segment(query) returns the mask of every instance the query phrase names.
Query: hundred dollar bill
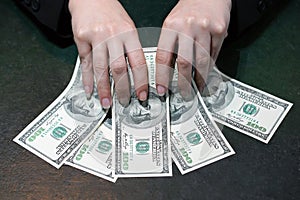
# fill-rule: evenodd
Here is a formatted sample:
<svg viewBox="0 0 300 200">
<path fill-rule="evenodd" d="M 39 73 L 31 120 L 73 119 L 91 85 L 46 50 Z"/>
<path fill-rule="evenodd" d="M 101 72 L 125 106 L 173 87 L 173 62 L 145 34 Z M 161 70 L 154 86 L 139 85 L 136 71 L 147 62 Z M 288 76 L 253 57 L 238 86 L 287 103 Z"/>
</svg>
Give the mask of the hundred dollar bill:
<svg viewBox="0 0 300 200">
<path fill-rule="evenodd" d="M 209 75 L 207 81 L 207 87 L 203 99 L 214 119 L 218 122 L 256 139 L 265 143 L 269 142 L 278 127 L 292 106 L 292 103 L 286 101 L 260 90 L 247 85 L 229 77 L 222 73 L 215 67 Z"/>
<path fill-rule="evenodd" d="M 172 157 L 178 168 L 182 174 L 185 174 L 234 154 L 236 154 L 218 127 L 213 120 L 204 103 L 199 93 L 193 83 L 193 88 L 194 94 L 192 100 L 184 100 L 176 87 L 172 89 L 170 96 L 171 131 Z"/>
<path fill-rule="evenodd" d="M 126 107 L 120 105 L 115 94 L 113 100 L 114 104 L 112 113 L 113 125 L 113 131 L 115 134 L 115 175 L 119 177 L 144 177 L 167 176 L 171 176 L 172 174 L 171 149 L 170 148 L 169 122 L 168 98 L 158 96 L 154 88 L 150 87 L 149 92 L 147 105 L 140 103 L 135 94 L 132 94 L 130 105 Z"/>
<path fill-rule="evenodd" d="M 106 119 L 93 134 L 89 136 L 79 149 L 75 151 L 73 155 L 67 159 L 66 164 L 76 168 L 92 174 L 104 179 L 115 183 L 117 179 L 114 175 L 112 162 L 113 160 L 113 155 L 114 151 L 113 146 L 113 140 L 114 138 L 112 133 L 111 122 L 111 118 L 106 118 Z"/>
<path fill-rule="evenodd" d="M 82 79 L 79 59 L 78 59 L 70 82 L 66 88 L 58 98 L 52 103 L 18 135 L 13 140 L 20 145 L 46 161 L 57 168 L 59 168 L 75 149 L 76 150 L 90 133 L 94 132 L 96 128 L 100 125 L 106 114 L 106 111 L 101 106 L 96 90 L 94 92 L 89 99 L 87 99 L 82 84 Z"/>
<path fill-rule="evenodd" d="M 182 174 L 186 174 L 199 168 L 234 154 L 234 151 L 213 120 L 211 115 L 208 111 L 200 95 L 197 91 L 194 86 L 192 86 L 193 98 L 188 101 L 184 100 L 180 94 L 175 84 L 172 84 L 170 96 L 171 133 L 171 142 L 172 158 L 175 163 Z M 155 86 L 155 64 L 156 48 L 146 48 L 144 50 L 147 63 L 149 70 L 149 81 L 151 86 Z M 178 72 L 175 65 L 174 77 L 172 82 L 176 83 L 178 78 Z"/>
<path fill-rule="evenodd" d="M 156 92 L 155 85 L 152 81 L 149 88 L 148 102 L 139 102 L 134 92 L 131 97 L 131 101 L 129 106 L 125 108 L 121 105 L 119 103 L 115 95 L 113 101 L 114 103 L 112 115 L 113 123 L 113 133 L 115 133 L 115 175 L 119 177 L 145 177 L 168 176 L 172 176 L 172 164 L 171 155 L 170 134 L 169 136 L 170 128 L 169 107 L 169 100 L 168 96 L 164 97 L 159 97 Z M 153 65 L 155 58 L 152 54 L 156 52 L 156 48 L 145 48 L 144 51 L 148 67 L 148 71 L 151 70 L 150 65 Z M 132 74 L 129 67 L 129 72 L 131 83 L 132 85 Z M 155 76 L 150 71 L 149 76 Z M 149 77 L 149 81 L 151 81 L 153 77 Z M 150 59 L 153 64 L 149 63 Z"/>
</svg>

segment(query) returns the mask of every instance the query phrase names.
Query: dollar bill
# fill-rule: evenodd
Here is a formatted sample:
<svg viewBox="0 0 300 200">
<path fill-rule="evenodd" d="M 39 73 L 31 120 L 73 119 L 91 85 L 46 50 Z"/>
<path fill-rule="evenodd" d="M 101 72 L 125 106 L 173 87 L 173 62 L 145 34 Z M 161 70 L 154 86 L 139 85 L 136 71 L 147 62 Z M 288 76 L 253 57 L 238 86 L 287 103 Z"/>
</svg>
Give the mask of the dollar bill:
<svg viewBox="0 0 300 200">
<path fill-rule="evenodd" d="M 192 85 L 193 98 L 187 101 L 180 94 L 176 86 L 178 75 L 178 71 L 175 65 L 175 69 L 171 86 L 170 91 L 170 104 L 171 126 L 171 144 L 172 158 L 175 163 L 182 174 L 186 174 L 199 168 L 234 154 L 234 151 L 213 120 L 196 88 Z M 146 48 L 144 50 L 148 68 L 150 86 L 155 86 L 155 64 L 156 48 Z"/>
<path fill-rule="evenodd" d="M 115 175 L 119 177 L 145 177 L 168 176 L 172 176 L 172 169 L 169 128 L 169 122 L 168 98 L 158 96 L 154 88 L 150 87 L 149 89 L 148 102 L 146 106 L 140 103 L 135 94 L 132 95 L 130 104 L 127 108 L 120 105 L 115 94 L 113 100 L 114 104 L 113 109 L 113 131 L 115 134 L 115 154 Z"/>
<path fill-rule="evenodd" d="M 213 120 L 194 84 L 193 85 L 193 98 L 186 100 L 182 97 L 177 88 L 172 88 L 172 92 L 170 96 L 171 131 L 171 140 L 172 158 L 176 164 L 181 173 L 185 174 L 222 159 L 234 154 L 236 154 L 218 127 Z"/>
<path fill-rule="evenodd" d="M 113 141 L 114 137 L 112 133 L 112 129 L 111 118 L 106 118 L 106 119 L 93 134 L 89 136 L 79 149 L 75 151 L 71 157 L 69 157 L 65 163 L 66 164 L 76 168 L 92 174 L 104 179 L 115 183 L 117 179 L 114 175 L 113 167 L 114 168 L 112 163 L 114 150 L 113 145 Z"/>
<path fill-rule="evenodd" d="M 131 98 L 130 105 L 126 107 L 120 105 L 115 94 L 113 100 L 114 104 L 112 113 L 113 125 L 113 131 L 115 134 L 115 174 L 119 177 L 147 177 L 168 176 L 172 176 L 172 164 L 171 155 L 170 134 L 169 101 L 169 96 L 161 97 L 156 93 L 155 84 L 150 83 L 148 98 L 148 102 L 139 102 L 135 93 L 133 91 Z M 156 52 L 156 48 L 144 48 L 145 55 L 149 72 L 148 75 L 154 75 L 151 71 L 149 60 L 153 63 L 155 59 L 152 54 Z M 132 74 L 129 67 L 129 75 L 132 85 Z M 149 76 L 149 81 L 153 80 Z M 152 57 L 147 58 L 148 54 Z"/>
<path fill-rule="evenodd" d="M 293 104 L 277 97 L 238 81 L 227 76 L 214 67 L 214 69 L 209 74 L 207 81 L 207 86 L 202 94 L 203 99 L 211 114 L 214 120 L 220 123 L 265 143 L 269 142 L 278 127 L 291 108 Z M 146 55 L 148 66 L 152 66 L 149 70 L 155 70 L 155 56 L 156 48 L 145 48 Z M 150 83 L 154 83 L 155 81 L 154 73 L 153 72 L 149 74 Z"/>
<path fill-rule="evenodd" d="M 169 129 L 168 98 L 158 96 L 155 89 L 150 87 L 148 105 L 142 105 L 137 99 L 136 95 L 132 95 L 131 101 L 130 105 L 126 108 L 119 104 L 115 96 L 114 96 L 113 119 L 113 129 L 115 133 L 116 153 L 115 174 L 119 177 L 138 177 L 171 176 L 172 174 L 171 155 Z"/>
<path fill-rule="evenodd" d="M 52 103 L 18 135 L 14 139 L 14 141 L 23 147 L 46 161 L 50 164 L 57 168 L 61 167 L 65 160 L 70 156 L 72 152 L 79 148 L 81 144 L 89 134 L 94 132 L 96 128 L 100 125 L 106 114 L 106 111 L 101 106 L 96 90 L 94 92 L 89 99 L 87 99 L 82 84 L 82 79 L 79 58 L 77 61 L 71 80 L 66 88 L 58 98 Z"/>
<path fill-rule="evenodd" d="M 278 127 L 292 106 L 292 103 L 286 101 L 236 80 L 229 77 L 222 73 L 215 67 L 211 73 L 210 71 L 207 81 L 207 87 L 203 97 L 204 101 L 215 120 L 220 123 L 256 139 L 265 143 L 269 142 Z"/>
</svg>

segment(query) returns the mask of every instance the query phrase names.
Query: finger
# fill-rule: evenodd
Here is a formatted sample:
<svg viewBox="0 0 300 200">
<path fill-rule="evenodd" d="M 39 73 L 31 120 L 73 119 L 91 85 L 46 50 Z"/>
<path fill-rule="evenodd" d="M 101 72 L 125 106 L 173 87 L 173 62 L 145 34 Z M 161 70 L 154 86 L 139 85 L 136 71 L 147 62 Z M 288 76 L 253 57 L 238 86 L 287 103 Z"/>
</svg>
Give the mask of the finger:
<svg viewBox="0 0 300 200">
<path fill-rule="evenodd" d="M 205 83 L 210 67 L 210 42 L 211 40 L 210 35 L 208 32 L 207 34 L 203 34 L 196 37 L 196 40 L 194 44 L 195 52 L 195 64 L 194 62 L 195 70 L 195 81 L 198 87 L 199 91 L 202 91 L 205 85 Z"/>
<path fill-rule="evenodd" d="M 214 27 L 211 27 L 211 56 L 214 61 L 216 61 L 217 58 L 224 40 L 226 38 L 227 34 L 228 23 L 216 23 L 211 25 Z"/>
<path fill-rule="evenodd" d="M 186 35 L 181 34 L 179 35 L 178 44 L 178 54 L 177 58 L 178 76 L 178 87 L 182 96 L 186 99 L 190 99 L 191 97 L 191 89 L 192 69 L 192 62 L 193 56 L 194 42 L 193 38 L 190 37 Z"/>
<path fill-rule="evenodd" d="M 177 34 L 176 32 L 169 29 L 162 29 L 160 37 L 156 54 L 156 85 L 158 94 L 162 96 L 166 93 L 166 89 L 168 88 L 169 84 L 169 82 L 172 70 L 171 70 L 173 58 L 174 51 L 177 40 Z"/>
<path fill-rule="evenodd" d="M 80 64 L 82 75 L 82 81 L 83 85 L 87 98 L 91 98 L 90 97 L 93 91 L 94 77 L 92 59 L 92 49 L 91 45 L 85 42 L 80 42 L 78 41 L 76 42 L 80 59 Z"/>
<path fill-rule="evenodd" d="M 224 40 L 224 37 L 220 36 L 212 36 L 211 43 L 211 56 L 214 62 L 215 62 L 218 56 Z"/>
<path fill-rule="evenodd" d="M 114 81 L 117 97 L 119 101 L 123 106 L 127 106 L 129 104 L 130 96 L 130 88 L 128 75 L 127 70 L 127 66 L 124 54 L 124 49 L 123 44 L 120 39 L 115 38 L 108 42 L 108 47 L 110 62 L 110 66 L 112 74 Z"/>
<path fill-rule="evenodd" d="M 101 44 L 96 45 L 93 50 L 93 66 L 97 84 L 98 95 L 102 106 L 103 108 L 108 109 L 111 105 L 112 100 L 111 99 L 110 84 L 108 66 L 108 59 L 107 46 L 103 43 L 99 43 Z"/>
<path fill-rule="evenodd" d="M 132 31 L 126 38 L 126 41 L 124 41 L 126 54 L 132 71 L 136 93 L 139 99 L 139 100 L 144 101 L 147 99 L 148 93 L 148 72 L 145 58 L 141 45 L 139 41 L 138 35 L 136 31 Z"/>
<path fill-rule="evenodd" d="M 147 99 L 148 93 L 148 74 L 147 67 L 143 51 L 141 49 L 131 52 L 127 53 L 127 56 L 132 70 L 134 81 L 135 89 L 139 100 L 144 101 Z"/>
</svg>

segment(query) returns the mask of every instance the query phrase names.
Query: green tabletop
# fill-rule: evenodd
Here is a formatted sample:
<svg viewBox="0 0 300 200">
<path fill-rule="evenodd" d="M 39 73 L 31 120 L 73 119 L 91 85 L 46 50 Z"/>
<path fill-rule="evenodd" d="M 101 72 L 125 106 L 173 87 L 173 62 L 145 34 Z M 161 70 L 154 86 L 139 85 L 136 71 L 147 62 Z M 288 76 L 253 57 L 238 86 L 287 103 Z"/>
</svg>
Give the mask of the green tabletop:
<svg viewBox="0 0 300 200">
<path fill-rule="evenodd" d="M 173 178 L 136 178 L 120 179 L 114 184 L 70 167 L 64 166 L 58 170 L 12 141 L 15 136 L 53 101 L 64 89 L 70 80 L 77 56 L 77 50 L 75 44 L 65 47 L 61 47 L 55 44 L 46 37 L 32 20 L 26 15 L 10 0 L 1 0 L 0 5 L 0 108 L 0 199 L 203 199 L 300 199 L 300 141 L 299 132 L 300 114 L 299 110 L 300 96 L 299 80 L 300 76 L 300 0 L 291 0 L 287 5 L 282 7 L 278 15 L 272 14 L 272 21 L 268 20 L 259 23 L 240 37 L 226 44 L 218 60 L 218 66 L 237 79 L 243 82 L 294 103 L 293 107 L 277 130 L 271 141 L 267 145 L 229 128 L 223 128 L 223 133 L 237 154 L 182 176 L 174 164 L 173 169 Z M 174 4 L 170 3 L 168 7 L 161 8 L 153 6 L 159 11 L 157 17 L 146 13 L 143 8 L 151 6 L 151 2 L 139 5 L 140 9 L 135 9 L 128 1 L 124 1 L 130 15 L 135 19 L 137 27 L 150 26 L 160 26 L 165 12 L 171 9 Z"/>
</svg>

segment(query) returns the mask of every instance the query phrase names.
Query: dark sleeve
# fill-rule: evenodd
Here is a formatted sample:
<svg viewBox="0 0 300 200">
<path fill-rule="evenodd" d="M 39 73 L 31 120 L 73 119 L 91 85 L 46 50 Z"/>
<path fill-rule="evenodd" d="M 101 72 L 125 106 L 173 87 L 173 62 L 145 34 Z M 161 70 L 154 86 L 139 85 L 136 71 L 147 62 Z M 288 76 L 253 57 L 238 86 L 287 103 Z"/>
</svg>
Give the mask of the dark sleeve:
<svg viewBox="0 0 300 200">
<path fill-rule="evenodd" d="M 29 12 L 31 17 L 33 17 L 35 21 L 43 25 L 48 29 L 52 31 L 58 35 L 60 37 L 71 37 L 72 35 L 71 22 L 71 17 L 68 10 L 68 0 L 25 0 L 19 1 L 21 0 L 15 0 L 16 3 L 28 13 Z"/>
<path fill-rule="evenodd" d="M 240 35 L 241 33 L 249 27 L 254 24 L 258 21 L 265 15 L 269 12 L 275 9 L 279 4 L 279 3 L 283 1 L 277 0 L 232 0 L 232 8 L 231 15 L 230 30 L 229 28 L 230 33 L 236 36 Z"/>
</svg>

